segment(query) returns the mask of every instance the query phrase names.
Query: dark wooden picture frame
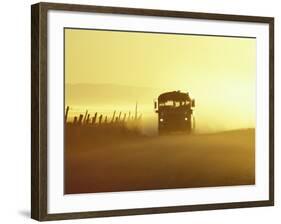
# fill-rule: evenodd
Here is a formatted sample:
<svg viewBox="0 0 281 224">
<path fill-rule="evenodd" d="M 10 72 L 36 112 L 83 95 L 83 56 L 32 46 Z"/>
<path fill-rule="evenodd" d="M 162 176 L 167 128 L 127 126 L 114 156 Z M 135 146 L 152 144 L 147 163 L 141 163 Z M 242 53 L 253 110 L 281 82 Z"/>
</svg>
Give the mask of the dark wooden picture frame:
<svg viewBox="0 0 281 224">
<path fill-rule="evenodd" d="M 269 206 L 274 206 L 274 18 L 270 17 L 231 15 L 174 11 L 155 10 L 149 9 L 126 8 L 80 5 L 49 3 L 39 3 L 31 6 L 31 57 L 32 61 L 31 66 L 31 121 L 31 133 L 32 137 L 31 146 L 31 187 L 31 218 L 41 221 L 65 219 L 73 219 L 99 217 L 132 215 L 177 212 L 234 208 L 250 207 Z M 49 10 L 57 10 L 87 12 L 93 12 L 117 14 L 152 16 L 176 18 L 192 18 L 199 19 L 250 22 L 269 24 L 269 92 L 269 170 L 269 200 L 260 201 L 256 201 L 194 205 L 130 209 L 120 210 L 96 211 L 56 214 L 48 214 L 47 187 L 47 156 L 48 152 L 47 139 L 47 110 L 48 106 L 47 99 L 47 46 L 47 14 Z"/>
</svg>

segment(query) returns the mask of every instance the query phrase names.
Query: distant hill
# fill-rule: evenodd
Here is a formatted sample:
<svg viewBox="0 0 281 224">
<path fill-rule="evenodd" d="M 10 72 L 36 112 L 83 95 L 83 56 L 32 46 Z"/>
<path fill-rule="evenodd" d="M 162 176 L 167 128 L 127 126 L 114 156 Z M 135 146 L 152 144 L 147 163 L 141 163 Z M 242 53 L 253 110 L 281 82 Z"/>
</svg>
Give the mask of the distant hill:
<svg viewBox="0 0 281 224">
<path fill-rule="evenodd" d="M 106 84 L 65 84 L 65 96 L 66 104 L 71 105 L 93 105 L 116 104 L 135 104 L 136 101 L 142 104 L 152 104 L 153 100 L 157 98 L 162 92 L 161 90 L 156 88 L 142 87 L 128 86 L 124 85 Z"/>
</svg>

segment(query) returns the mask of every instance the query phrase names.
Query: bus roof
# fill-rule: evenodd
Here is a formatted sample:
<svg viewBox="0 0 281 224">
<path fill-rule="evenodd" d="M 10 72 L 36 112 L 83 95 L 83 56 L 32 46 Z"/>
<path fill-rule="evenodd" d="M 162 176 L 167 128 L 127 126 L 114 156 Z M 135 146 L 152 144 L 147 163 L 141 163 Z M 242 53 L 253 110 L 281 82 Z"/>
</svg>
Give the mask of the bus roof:
<svg viewBox="0 0 281 224">
<path fill-rule="evenodd" d="M 189 101 L 192 99 L 189 96 L 188 91 L 187 93 L 183 93 L 179 91 L 170 91 L 172 92 L 167 92 L 160 95 L 159 94 L 158 101 L 162 101 L 162 102 L 170 100 L 177 101 Z"/>
</svg>

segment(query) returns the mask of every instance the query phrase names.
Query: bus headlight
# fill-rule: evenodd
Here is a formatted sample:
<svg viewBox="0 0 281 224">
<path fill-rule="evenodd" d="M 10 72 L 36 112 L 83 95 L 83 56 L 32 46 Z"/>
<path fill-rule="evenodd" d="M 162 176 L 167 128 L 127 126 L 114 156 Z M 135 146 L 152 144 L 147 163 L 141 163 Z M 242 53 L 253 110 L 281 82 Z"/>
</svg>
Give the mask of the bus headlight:
<svg viewBox="0 0 281 224">
<path fill-rule="evenodd" d="M 186 121 L 189 119 L 186 117 L 183 119 Z"/>
<path fill-rule="evenodd" d="M 163 122 L 165 120 L 162 118 L 160 118 L 160 122 Z"/>
</svg>

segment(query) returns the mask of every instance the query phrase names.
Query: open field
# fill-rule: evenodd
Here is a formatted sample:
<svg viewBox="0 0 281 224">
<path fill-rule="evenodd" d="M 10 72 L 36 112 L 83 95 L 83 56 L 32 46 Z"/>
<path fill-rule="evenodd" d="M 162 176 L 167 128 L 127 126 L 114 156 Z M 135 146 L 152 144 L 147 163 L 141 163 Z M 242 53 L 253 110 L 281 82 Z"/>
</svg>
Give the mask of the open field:
<svg viewBox="0 0 281 224">
<path fill-rule="evenodd" d="M 158 189 L 200 187 L 239 185 L 246 185 L 255 184 L 255 133 L 254 129 L 240 130 L 210 134 L 176 135 L 147 137 L 134 135 L 123 138 L 114 138 L 104 134 L 95 138 L 91 138 L 80 133 L 66 130 L 65 153 L 65 194 L 79 193 L 124 191 Z"/>
</svg>

